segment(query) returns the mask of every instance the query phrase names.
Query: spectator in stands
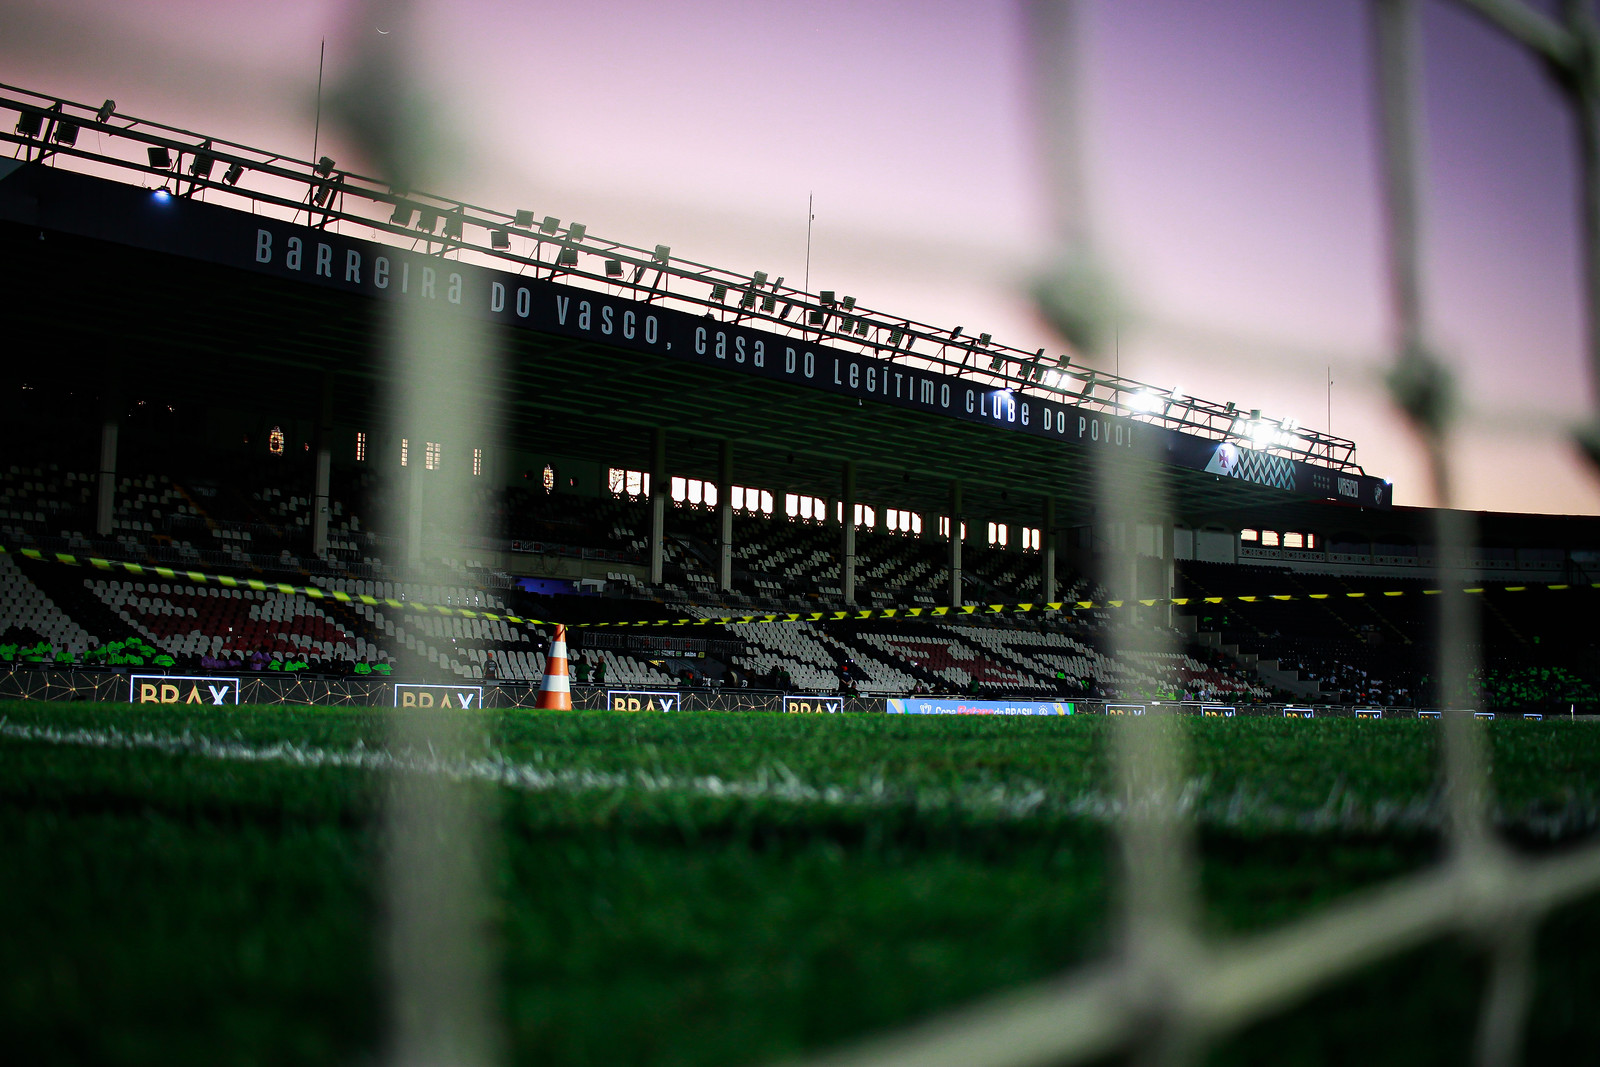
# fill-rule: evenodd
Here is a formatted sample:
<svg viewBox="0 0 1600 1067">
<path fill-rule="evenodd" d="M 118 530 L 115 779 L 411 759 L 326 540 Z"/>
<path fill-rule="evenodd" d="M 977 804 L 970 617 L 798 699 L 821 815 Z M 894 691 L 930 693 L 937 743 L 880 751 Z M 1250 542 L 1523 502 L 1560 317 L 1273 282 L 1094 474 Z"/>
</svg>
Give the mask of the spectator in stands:
<svg viewBox="0 0 1600 1067">
<path fill-rule="evenodd" d="M 591 668 L 588 662 L 580 658 L 574 666 L 574 670 L 575 680 L 581 684 L 588 684 L 591 676 Z"/>
<path fill-rule="evenodd" d="M 606 681 L 607 663 L 602 659 L 596 666 L 593 677 L 593 683 L 597 685 L 604 685 Z"/>
<path fill-rule="evenodd" d="M 482 668 L 482 676 L 485 681 L 494 681 L 498 679 L 498 665 L 492 650 L 487 652 Z"/>
</svg>

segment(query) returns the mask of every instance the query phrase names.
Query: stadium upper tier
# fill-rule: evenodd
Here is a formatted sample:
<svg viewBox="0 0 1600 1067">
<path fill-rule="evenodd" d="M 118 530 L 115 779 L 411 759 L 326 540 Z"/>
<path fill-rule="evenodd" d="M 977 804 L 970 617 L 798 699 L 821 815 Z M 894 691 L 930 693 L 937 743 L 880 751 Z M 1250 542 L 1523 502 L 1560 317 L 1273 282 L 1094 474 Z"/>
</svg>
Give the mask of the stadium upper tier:
<svg viewBox="0 0 1600 1067">
<path fill-rule="evenodd" d="M 1212 402 L 1001 344 L 984 332 L 924 324 L 879 312 L 835 292 L 805 293 L 761 273 L 745 276 L 587 234 L 586 227 L 528 211 L 502 212 L 382 183 L 322 161 L 308 163 L 123 115 L 5 87 L 0 105 L 19 116 L 0 136 L 18 146 L 19 158 L 0 167 L 0 217 L 17 225 L 5 258 L 14 280 L 60 329 L 90 333 L 144 319 L 167 323 L 160 364 L 172 391 L 198 399 L 185 385 L 225 359 L 268 391 L 284 390 L 287 375 L 305 390 L 307 374 L 333 374 L 337 409 L 376 423 L 386 369 L 372 342 L 370 301 L 428 301 L 501 324 L 513 358 L 485 404 L 512 434 L 535 434 L 531 421 L 586 447 L 615 437 L 618 425 L 654 426 L 667 406 L 669 425 L 693 437 L 737 440 L 739 467 L 777 478 L 788 456 L 858 458 L 864 468 L 938 482 L 919 491 L 942 494 L 949 478 L 966 482 L 969 499 L 1056 496 L 1068 513 L 1087 511 L 1093 494 L 1087 454 L 1125 448 L 1169 474 L 1180 513 L 1282 500 L 1288 494 L 1386 507 L 1388 487 L 1356 466 L 1353 443 L 1242 406 Z M 101 314 L 83 323 L 66 313 L 92 263 L 98 274 L 151 280 L 126 292 L 96 292 Z M 195 269 L 196 262 L 233 268 L 242 275 Z M 863 491 L 878 487 L 864 470 Z"/>
</svg>

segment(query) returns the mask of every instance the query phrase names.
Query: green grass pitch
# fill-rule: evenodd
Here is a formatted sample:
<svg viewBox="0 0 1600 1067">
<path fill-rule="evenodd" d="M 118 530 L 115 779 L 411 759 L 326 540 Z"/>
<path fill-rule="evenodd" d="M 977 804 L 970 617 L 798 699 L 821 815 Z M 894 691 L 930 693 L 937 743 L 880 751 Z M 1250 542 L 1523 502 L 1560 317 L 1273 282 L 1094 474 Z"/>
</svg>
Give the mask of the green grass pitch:
<svg viewBox="0 0 1600 1067">
<path fill-rule="evenodd" d="M 486 866 L 504 1042 L 513 1064 L 754 1065 L 818 1051 L 1067 969 L 1107 951 L 1111 902 L 1107 719 L 485 712 L 469 716 L 472 743 L 457 765 L 492 823 Z M 0 1010 L 12 1062 L 140 1064 L 353 1064 L 381 1059 L 385 1026 L 379 953 L 378 813 L 393 772 L 381 766 L 389 736 L 385 712 L 346 710 L 15 703 L 0 705 Z M 1207 930 L 1220 935 L 1266 929 L 1439 858 L 1436 725 L 1428 722 L 1242 719 L 1176 723 L 1190 736 L 1187 797 L 1199 825 Z M 1230 1039 L 1209 1057 L 1216 1064 L 1466 1063 L 1482 984 L 1482 952 L 1454 940 L 1390 960 Z M 1498 822 L 1519 849 L 1548 852 L 1593 837 L 1600 822 L 1600 725 L 1506 722 L 1491 725 Z M 1543 923 L 1526 1062 L 1577 1062 L 1600 1044 L 1600 901 L 1587 900 Z"/>
</svg>

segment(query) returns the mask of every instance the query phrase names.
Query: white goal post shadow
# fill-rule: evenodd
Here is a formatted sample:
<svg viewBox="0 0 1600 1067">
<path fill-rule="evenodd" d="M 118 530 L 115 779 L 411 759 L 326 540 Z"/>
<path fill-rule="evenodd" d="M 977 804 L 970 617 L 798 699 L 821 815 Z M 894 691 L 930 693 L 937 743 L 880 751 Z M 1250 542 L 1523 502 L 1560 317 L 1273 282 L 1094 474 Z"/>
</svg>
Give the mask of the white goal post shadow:
<svg viewBox="0 0 1600 1067">
<path fill-rule="evenodd" d="M 1474 1062 L 1485 1067 L 1517 1063 L 1532 985 L 1535 928 L 1553 909 L 1600 889 L 1600 844 L 1542 860 L 1516 856 L 1489 830 L 1484 725 L 1467 712 L 1441 716 L 1448 856 L 1432 869 L 1354 894 L 1279 930 L 1239 938 L 1209 939 L 1197 927 L 1200 900 L 1192 823 L 1180 813 L 1183 725 L 1167 716 L 1122 717 L 1114 723 L 1114 763 L 1126 812 L 1114 828 L 1120 862 L 1116 947 L 1110 957 L 1031 987 L 1000 995 L 901 1031 L 807 1061 L 817 1067 L 1017 1067 L 1073 1062 L 1119 1050 L 1135 1051 L 1138 1063 L 1195 1063 L 1208 1045 L 1371 964 L 1447 935 L 1463 934 L 1483 945 L 1490 959 L 1475 1039 Z M 1426 442 L 1437 507 L 1441 588 L 1457 588 L 1470 532 L 1451 516 L 1447 417 L 1435 391 L 1449 377 L 1423 335 L 1417 209 L 1421 193 L 1415 0 L 1372 0 L 1379 81 L 1389 276 L 1395 337 L 1395 398 Z M 1584 3 L 1569 4 L 1569 20 L 1560 24 L 1518 0 L 1457 0 L 1564 75 L 1580 131 L 1587 342 L 1592 374 L 1600 373 L 1600 66 L 1600 30 Z M 1030 9 L 1039 52 L 1041 110 L 1050 120 L 1045 154 L 1057 194 L 1059 235 L 1070 270 L 1093 264 L 1075 114 L 1072 0 L 1041 0 Z M 1471 707 L 1466 688 L 1475 618 L 1465 595 L 1440 596 L 1442 707 Z M 1140 521 L 1139 503 L 1163 492 L 1137 465 L 1102 460 L 1100 503 L 1106 522 Z M 1065 271 L 1055 286 L 1058 303 L 1080 302 L 1054 317 L 1065 333 L 1094 319 L 1093 286 Z M 1600 418 L 1590 439 L 1600 443 Z"/>
</svg>

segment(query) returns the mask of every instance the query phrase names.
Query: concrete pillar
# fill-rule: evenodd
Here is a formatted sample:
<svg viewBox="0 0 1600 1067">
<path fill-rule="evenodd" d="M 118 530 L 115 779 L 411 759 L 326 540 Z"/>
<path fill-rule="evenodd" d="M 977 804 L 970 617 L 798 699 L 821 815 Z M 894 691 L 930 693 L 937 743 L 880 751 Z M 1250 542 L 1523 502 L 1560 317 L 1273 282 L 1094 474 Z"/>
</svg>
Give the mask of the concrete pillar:
<svg viewBox="0 0 1600 1067">
<path fill-rule="evenodd" d="M 316 432 L 316 466 L 313 498 L 312 531 L 312 551 L 315 556 L 325 559 L 328 551 L 329 502 L 331 475 L 331 449 L 333 394 L 333 375 L 323 374 L 321 402 Z"/>
<path fill-rule="evenodd" d="M 1123 523 L 1123 540 L 1127 570 L 1126 590 L 1123 594 L 1123 599 L 1130 600 L 1136 599 L 1140 596 L 1139 575 L 1139 523 L 1131 520 Z"/>
<path fill-rule="evenodd" d="M 96 534 L 103 538 L 109 538 L 112 534 L 117 474 L 117 459 L 120 419 L 112 403 L 108 402 L 102 423 L 102 436 L 98 482 L 98 493 L 96 515 Z"/>
<path fill-rule="evenodd" d="M 1041 533 L 1041 548 L 1043 571 L 1043 601 L 1048 604 L 1057 601 L 1056 569 L 1056 503 L 1053 496 L 1046 496 L 1044 503 Z"/>
<path fill-rule="evenodd" d="M 856 580 L 856 534 L 855 511 L 857 501 L 856 464 L 855 460 L 846 460 L 843 465 L 842 519 L 843 525 L 841 544 L 841 580 L 842 598 L 845 604 L 854 604 L 856 600 L 855 590 Z"/>
<path fill-rule="evenodd" d="M 1167 626 L 1173 625 L 1175 612 L 1171 600 L 1176 594 L 1175 529 L 1169 521 L 1160 527 L 1160 542 L 1158 546 L 1160 550 L 1162 567 L 1162 589 L 1156 594 L 1167 599 L 1164 612 Z"/>
<path fill-rule="evenodd" d="M 664 428 L 652 428 L 650 471 L 650 493 L 651 523 L 648 547 L 651 585 L 660 585 L 664 576 L 664 524 L 667 504 L 670 498 L 670 478 L 666 471 L 666 436 Z"/>
<path fill-rule="evenodd" d="M 950 495 L 949 562 L 948 569 L 950 606 L 958 607 L 963 603 L 962 588 L 962 519 L 964 510 L 960 480 L 952 480 L 950 484 Z"/>
<path fill-rule="evenodd" d="M 719 444 L 718 499 L 717 511 L 719 520 L 719 566 L 718 575 L 719 589 L 724 592 L 731 592 L 733 588 L 733 517 L 732 498 L 733 476 L 732 447 L 731 441 L 725 439 Z"/>
<path fill-rule="evenodd" d="M 406 486 L 407 490 L 407 562 L 414 568 L 421 565 L 423 552 L 424 472 L 426 443 L 420 439 L 409 439 L 407 450 Z"/>
</svg>

